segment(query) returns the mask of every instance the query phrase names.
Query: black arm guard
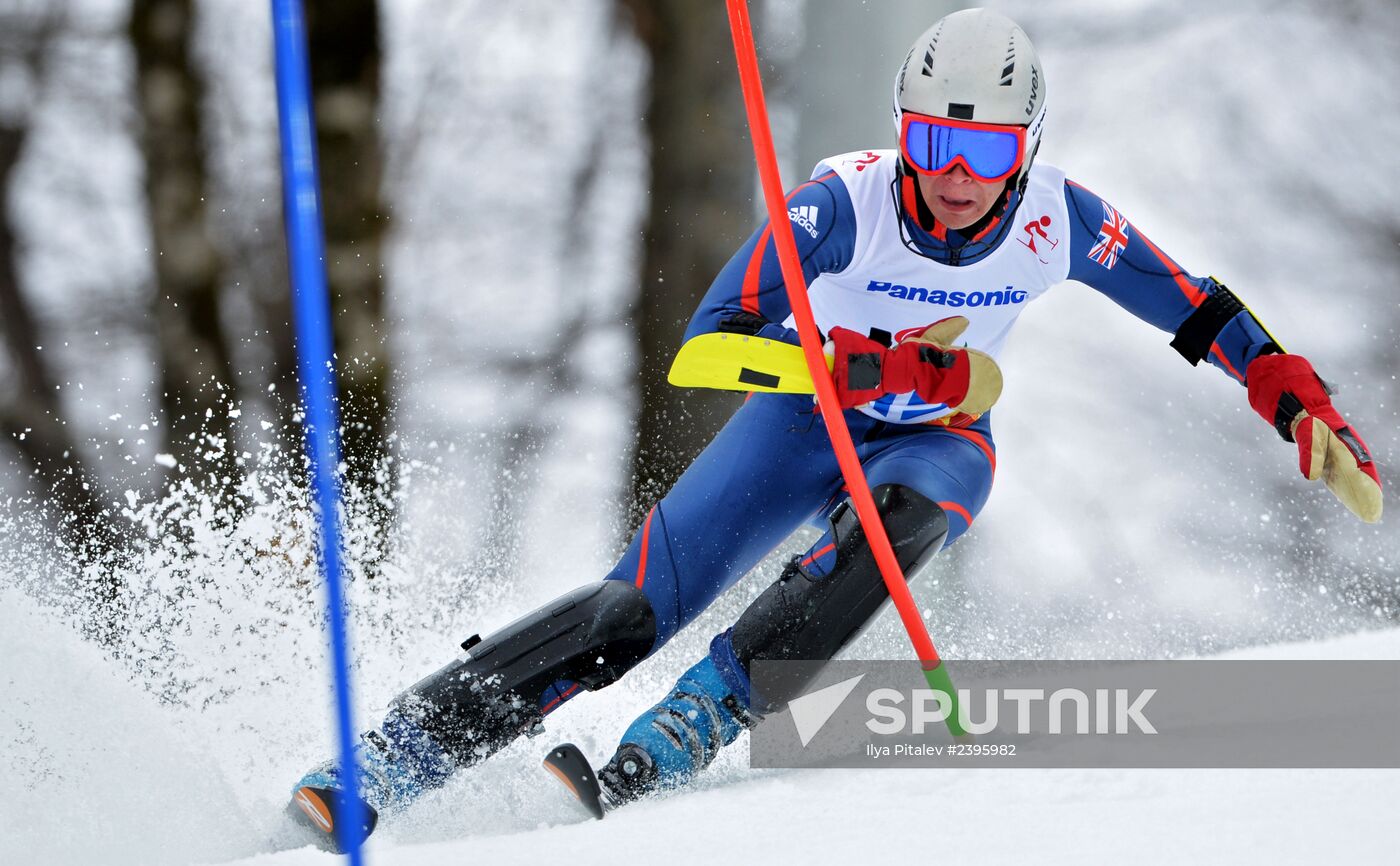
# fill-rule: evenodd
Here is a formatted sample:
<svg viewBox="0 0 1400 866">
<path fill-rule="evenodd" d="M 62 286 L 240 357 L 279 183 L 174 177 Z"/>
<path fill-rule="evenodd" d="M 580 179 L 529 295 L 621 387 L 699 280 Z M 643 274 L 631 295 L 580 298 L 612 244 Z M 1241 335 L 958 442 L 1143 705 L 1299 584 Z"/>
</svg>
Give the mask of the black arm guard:
<svg viewBox="0 0 1400 866">
<path fill-rule="evenodd" d="M 1214 286 L 1214 291 L 1190 314 L 1177 331 L 1170 345 L 1194 367 L 1205 359 L 1222 330 L 1239 314 L 1253 315 L 1234 293 L 1213 278 L 1209 278 L 1209 285 Z M 1276 345 L 1271 343 L 1274 351 L 1281 351 Z M 1260 329 L 1267 333 L 1260 322 Z"/>
</svg>

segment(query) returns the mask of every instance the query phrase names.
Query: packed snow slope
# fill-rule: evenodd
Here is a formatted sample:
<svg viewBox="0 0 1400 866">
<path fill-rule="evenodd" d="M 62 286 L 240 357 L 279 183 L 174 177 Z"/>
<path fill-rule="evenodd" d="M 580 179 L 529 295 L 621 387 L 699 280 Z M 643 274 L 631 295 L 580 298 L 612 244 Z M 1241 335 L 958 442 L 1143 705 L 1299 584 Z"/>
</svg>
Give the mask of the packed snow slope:
<svg viewBox="0 0 1400 866">
<path fill-rule="evenodd" d="M 552 719 L 547 737 L 523 741 L 430 797 L 376 835 L 369 848 L 370 862 L 380 864 L 525 863 L 568 851 L 568 863 L 712 864 L 717 856 L 753 862 L 861 863 L 913 858 L 978 863 L 1283 863 L 1366 864 L 1388 862 L 1400 837 L 1384 816 L 1400 796 L 1398 771 L 994 770 L 749 771 L 746 739 L 733 746 L 691 791 L 631 806 L 597 822 L 585 818 L 537 763 L 549 741 L 571 739 L 601 757 L 649 690 L 624 684 L 575 703 Z M 286 748 L 253 731 L 257 723 L 229 726 L 216 715 L 158 706 L 147 692 L 18 593 L 4 589 L 0 598 L 0 652 L 5 660 L 0 718 L 0 863 L 121 864 L 232 863 L 262 866 L 335 863 L 335 857 L 297 843 L 277 812 L 300 758 L 266 753 Z M 1400 658 L 1400 630 L 1383 630 L 1325 640 L 1236 651 L 1233 658 Z"/>
<path fill-rule="evenodd" d="M 575 813 L 559 820 L 556 805 L 566 796 L 538 772 L 540 811 L 517 817 L 522 830 L 498 825 L 456 841 L 415 846 L 388 833 L 367 849 L 375 865 L 454 866 L 465 863 L 527 863 L 565 851 L 572 866 L 625 863 L 706 864 L 733 857 L 742 862 L 836 864 L 914 862 L 1049 864 L 1135 863 L 1372 864 L 1391 862 L 1400 834 L 1383 816 L 1400 795 L 1400 770 L 904 770 L 752 771 L 732 761 L 698 789 L 626 808 L 598 822 Z M 1270 646 L 1228 653 L 1225 658 L 1294 659 L 1400 658 L 1400 629 L 1360 634 L 1321 642 Z M 238 860 L 239 866 L 307 866 L 335 862 L 335 858 L 311 848 Z"/>
</svg>

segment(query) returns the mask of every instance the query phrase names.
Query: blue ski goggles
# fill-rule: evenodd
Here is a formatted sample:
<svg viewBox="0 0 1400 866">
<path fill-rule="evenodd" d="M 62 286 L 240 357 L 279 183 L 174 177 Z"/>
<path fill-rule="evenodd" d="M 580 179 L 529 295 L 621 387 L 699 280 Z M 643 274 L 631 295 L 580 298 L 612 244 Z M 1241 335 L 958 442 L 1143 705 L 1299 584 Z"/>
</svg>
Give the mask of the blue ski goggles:
<svg viewBox="0 0 1400 866">
<path fill-rule="evenodd" d="M 1026 138 L 1026 127 L 983 123 L 926 116 L 904 111 L 901 123 L 900 146 L 903 156 L 920 174 L 937 175 L 946 173 L 958 164 L 980 181 L 989 183 L 1005 180 L 1021 167 Z"/>
</svg>

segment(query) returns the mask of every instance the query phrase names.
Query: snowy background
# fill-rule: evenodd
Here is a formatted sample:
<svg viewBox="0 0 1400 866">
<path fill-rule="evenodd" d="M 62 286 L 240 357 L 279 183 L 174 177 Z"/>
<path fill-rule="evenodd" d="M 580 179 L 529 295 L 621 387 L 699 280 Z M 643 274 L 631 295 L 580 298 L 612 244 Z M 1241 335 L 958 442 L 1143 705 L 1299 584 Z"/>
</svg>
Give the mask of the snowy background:
<svg viewBox="0 0 1400 866">
<path fill-rule="evenodd" d="M 0 72 L 0 115 L 27 114 L 30 136 L 5 203 L 22 245 L 22 282 L 41 322 L 71 432 L 143 542 L 119 564 L 75 564 L 40 517 L 27 469 L 1 450 L 0 579 L 0 861 L 21 863 L 331 863 L 315 851 L 288 852 L 279 812 L 291 781 L 331 749 L 324 653 L 294 454 L 266 396 L 235 407 L 246 474 L 236 514 L 158 460 L 159 402 L 143 318 L 152 262 L 133 119 L 124 1 L 82 0 L 40 86 L 7 64 Z M 612 2 L 381 0 L 386 295 L 397 473 L 391 489 L 350 491 L 351 556 L 388 544 L 383 564 L 352 587 L 360 720 L 365 723 L 402 686 L 450 659 L 460 639 L 606 572 L 623 545 L 637 406 L 633 320 L 649 186 L 644 109 L 650 58 Z M 1243 389 L 1214 370 L 1185 366 L 1161 335 L 1080 285 L 1065 284 L 1029 310 L 1003 359 L 1008 388 L 996 414 L 998 484 L 975 529 L 914 584 L 936 643 L 947 657 L 1176 657 L 1311 640 L 1256 656 L 1398 658 L 1400 536 L 1391 525 L 1365 526 L 1296 472 L 1294 452 L 1248 409 Z M 1400 262 L 1400 96 L 1400 7 L 1388 2 L 1068 2 L 995 4 L 1029 31 L 1046 67 L 1051 112 L 1041 156 L 1108 200 L 1192 273 L 1214 273 L 1241 295 L 1281 341 L 1342 387 L 1337 404 L 1368 440 L 1388 486 L 1400 457 L 1400 307 L 1394 275 Z M 525 741 L 429 798 L 373 843 L 382 862 L 517 862 L 565 849 L 584 861 L 712 861 L 705 839 L 755 858 L 845 862 L 911 852 L 966 862 L 1383 862 L 1399 840 L 1382 811 L 1400 792 L 1395 771 L 1086 771 L 749 773 L 744 741 L 721 758 L 695 796 L 639 805 L 596 825 L 582 823 L 535 766 L 556 737 L 604 757 L 622 731 L 775 574 L 785 549 L 758 569 L 688 631 L 618 685 L 552 717 L 547 741 Z M 763 49 L 779 60 L 775 113 L 789 185 L 827 153 L 890 145 L 889 80 L 911 40 L 951 4 L 773 0 L 754 4 Z M 257 295 L 284 289 L 278 264 L 244 254 L 280 225 L 266 4 L 203 0 L 191 36 L 207 75 L 212 224 L 223 254 L 234 262 L 225 317 L 254 331 Z M 93 568 L 115 569 L 134 594 L 119 648 L 83 641 L 71 595 Z M 885 617 L 854 652 L 900 658 L 908 652 L 894 617 Z M 251 337 L 237 349 L 254 389 L 265 348 Z M 384 496 L 398 504 L 392 524 L 374 506 Z M 729 43 L 718 41 L 713 62 L 731 64 Z M 0 352 L 0 390 L 14 380 Z"/>
</svg>

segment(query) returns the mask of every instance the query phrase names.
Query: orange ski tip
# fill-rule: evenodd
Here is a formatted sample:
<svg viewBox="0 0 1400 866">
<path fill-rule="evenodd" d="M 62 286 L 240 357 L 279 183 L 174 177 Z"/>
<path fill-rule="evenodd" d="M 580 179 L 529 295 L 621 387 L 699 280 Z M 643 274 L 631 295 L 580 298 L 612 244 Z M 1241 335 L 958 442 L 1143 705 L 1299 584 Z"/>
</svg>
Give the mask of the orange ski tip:
<svg viewBox="0 0 1400 866">
<path fill-rule="evenodd" d="M 566 774 L 547 759 L 542 762 L 544 767 L 550 771 L 555 776 L 573 793 L 576 798 L 582 799 L 581 795 L 574 783 Z"/>
<path fill-rule="evenodd" d="M 304 787 L 297 790 L 294 799 L 300 809 L 319 827 L 329 834 L 333 829 L 333 824 L 329 808 L 314 789 L 308 787 Z"/>
</svg>

